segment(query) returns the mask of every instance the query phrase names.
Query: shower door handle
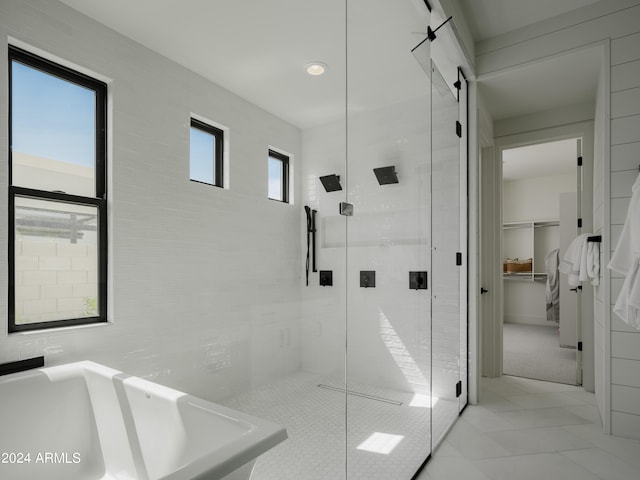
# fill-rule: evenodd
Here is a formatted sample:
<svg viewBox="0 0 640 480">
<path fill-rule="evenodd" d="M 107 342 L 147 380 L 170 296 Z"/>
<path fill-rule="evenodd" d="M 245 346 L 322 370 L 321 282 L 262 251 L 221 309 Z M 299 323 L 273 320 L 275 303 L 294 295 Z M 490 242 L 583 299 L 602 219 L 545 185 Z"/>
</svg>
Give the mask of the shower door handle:
<svg viewBox="0 0 640 480">
<path fill-rule="evenodd" d="M 488 291 L 488 290 L 482 287 L 481 286 L 480 293 L 481 295 L 489 292 Z"/>
</svg>

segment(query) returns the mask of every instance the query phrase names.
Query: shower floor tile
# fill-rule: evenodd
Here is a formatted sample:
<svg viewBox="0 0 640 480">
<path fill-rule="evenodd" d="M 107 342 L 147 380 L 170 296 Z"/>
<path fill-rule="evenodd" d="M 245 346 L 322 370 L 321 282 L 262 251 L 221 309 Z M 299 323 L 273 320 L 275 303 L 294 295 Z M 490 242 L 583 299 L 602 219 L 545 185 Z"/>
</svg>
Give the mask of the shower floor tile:
<svg viewBox="0 0 640 480">
<path fill-rule="evenodd" d="M 349 391 L 388 400 L 392 403 L 351 394 L 345 398 L 343 391 L 333 390 L 343 388 L 339 376 L 330 377 L 300 372 L 221 402 L 225 405 L 286 426 L 290 438 L 260 457 L 254 469 L 252 480 L 344 480 L 347 469 L 349 480 L 393 479 L 409 480 L 429 454 L 430 438 L 429 425 L 431 412 L 429 408 L 410 406 L 414 393 L 402 392 L 350 381 Z M 447 416 L 433 426 L 434 439 L 440 439 L 457 415 L 457 402 L 439 399 L 437 406 L 438 416 Z M 348 461 L 345 467 L 345 451 L 348 451 Z M 345 423 L 345 410 L 350 413 Z M 322 388 L 317 385 L 326 385 L 332 389 Z"/>
</svg>

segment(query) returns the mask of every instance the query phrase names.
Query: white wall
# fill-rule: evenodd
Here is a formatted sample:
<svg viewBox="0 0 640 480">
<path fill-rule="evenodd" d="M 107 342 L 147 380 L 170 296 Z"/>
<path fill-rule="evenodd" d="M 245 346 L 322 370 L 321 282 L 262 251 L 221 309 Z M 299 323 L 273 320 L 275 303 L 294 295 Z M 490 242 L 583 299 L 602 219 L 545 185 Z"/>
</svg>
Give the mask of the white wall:
<svg viewBox="0 0 640 480">
<path fill-rule="evenodd" d="M 637 176 L 640 163 L 640 56 L 640 21 L 635 22 L 635 28 L 625 36 L 616 35 L 611 42 L 611 140 L 610 163 L 610 247 L 612 252 L 617 244 L 630 199 L 632 183 Z M 640 332 L 631 328 L 621 321 L 615 314 L 611 313 L 611 429 L 612 433 L 635 438 L 640 438 L 640 356 Z M 611 273 L 610 305 L 614 305 L 620 291 L 622 279 Z M 640 19 L 640 4 L 628 13 Z"/>
<path fill-rule="evenodd" d="M 11 37 L 108 79 L 110 100 L 109 185 L 110 256 L 109 325 L 22 334 L 7 335 L 7 295 L 0 298 L 0 363 L 43 354 L 50 365 L 88 358 L 209 399 L 220 399 L 299 368 L 299 329 L 301 205 L 279 204 L 267 199 L 267 149 L 271 145 L 294 155 L 294 198 L 300 199 L 300 130 L 56 1 L 0 2 L 0 89 L 7 91 L 7 37 Z M 224 190 L 189 181 L 189 120 L 192 112 L 230 128 L 230 188 Z M 0 147 L 3 165 L 0 174 L 0 210 L 7 212 L 7 100 L 4 94 L 0 103 Z M 3 212 L 0 270 L 7 272 L 7 220 Z M 7 276 L 0 274 L 0 291 L 7 292 Z"/>
<path fill-rule="evenodd" d="M 609 222 L 605 221 L 604 228 L 602 264 L 606 264 L 616 243 L 630 197 L 630 186 L 638 167 L 638 149 L 640 145 L 640 76 L 637 72 L 640 64 L 640 2 L 636 0 L 613 0 L 594 4 L 570 13 L 476 44 L 476 63 L 478 75 L 491 73 L 599 42 L 610 42 L 610 72 L 610 82 L 604 96 L 611 95 L 611 116 L 605 127 L 604 146 L 605 152 L 604 187 L 598 191 L 605 194 L 604 202 L 605 220 L 610 213 Z M 611 412 L 607 406 L 608 398 L 599 401 L 605 429 L 617 435 L 640 438 L 640 413 L 633 405 L 640 405 L 640 379 L 637 373 L 640 369 L 640 332 L 633 331 L 617 320 L 611 312 L 611 302 L 615 302 L 622 279 L 613 277 L 609 283 L 610 272 L 604 271 L 603 288 L 611 288 L 609 301 L 604 314 L 603 331 L 597 333 L 595 338 L 604 338 L 605 355 L 603 368 L 606 398 L 611 387 Z M 610 334 L 611 353 L 606 355 L 607 340 Z M 606 165 L 609 147 L 610 165 Z M 606 133 L 609 128 L 611 134 L 608 142 Z M 609 74 L 605 70 L 605 85 Z"/>
<path fill-rule="evenodd" d="M 576 178 L 575 174 L 552 176 L 536 177 L 518 180 L 503 181 L 503 219 L 504 223 L 513 222 L 539 220 L 559 220 L 559 193 L 576 191 Z"/>
</svg>

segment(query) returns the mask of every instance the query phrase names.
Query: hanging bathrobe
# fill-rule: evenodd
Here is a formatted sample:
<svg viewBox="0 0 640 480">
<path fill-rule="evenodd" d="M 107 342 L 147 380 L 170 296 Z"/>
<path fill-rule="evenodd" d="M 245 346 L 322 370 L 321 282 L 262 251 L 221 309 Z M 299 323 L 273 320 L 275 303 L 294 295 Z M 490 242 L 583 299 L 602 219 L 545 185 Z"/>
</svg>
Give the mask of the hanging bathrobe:
<svg viewBox="0 0 640 480">
<path fill-rule="evenodd" d="M 625 280 L 613 310 L 624 322 L 640 331 L 640 198 L 640 176 L 639 174 L 632 188 L 632 195 L 622 233 L 608 267 L 613 270 L 625 276 Z"/>
<path fill-rule="evenodd" d="M 559 249 L 554 249 L 545 256 L 545 264 L 547 272 L 547 280 L 545 292 L 546 294 L 546 303 L 547 321 L 559 322 L 559 277 L 558 273 L 559 255 Z"/>
</svg>

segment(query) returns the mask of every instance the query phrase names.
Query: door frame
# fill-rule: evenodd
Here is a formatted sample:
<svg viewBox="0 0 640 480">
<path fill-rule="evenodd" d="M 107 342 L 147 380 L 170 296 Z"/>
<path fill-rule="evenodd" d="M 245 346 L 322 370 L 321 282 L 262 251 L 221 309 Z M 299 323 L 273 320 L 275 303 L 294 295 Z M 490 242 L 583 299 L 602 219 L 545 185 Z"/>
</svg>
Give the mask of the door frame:
<svg viewBox="0 0 640 480">
<path fill-rule="evenodd" d="M 483 188 L 493 187 L 496 192 L 496 200 L 492 206 L 484 206 L 480 213 L 483 228 L 493 229 L 494 238 L 499 239 L 500 247 L 497 255 L 495 248 L 482 250 L 481 255 L 487 257 L 487 262 L 493 262 L 495 266 L 501 264 L 502 240 L 502 152 L 506 149 L 526 145 L 573 138 L 583 138 L 583 185 L 593 185 L 593 155 L 594 121 L 590 120 L 558 126 L 526 131 L 494 138 L 492 185 L 486 185 L 482 178 Z M 503 315 L 503 294 L 501 280 L 493 286 L 495 311 L 492 318 L 483 318 L 482 339 L 482 375 L 490 377 L 502 376 L 502 363 L 503 341 L 502 335 Z M 583 369 L 583 387 L 588 391 L 594 391 L 595 387 L 594 369 L 593 314 L 593 289 L 585 288 L 582 295 Z M 593 189 L 586 188 L 583 192 L 581 206 L 583 214 L 583 231 L 587 232 L 592 230 L 593 202 Z M 499 211 L 496 216 L 496 206 L 499 198 Z"/>
</svg>

